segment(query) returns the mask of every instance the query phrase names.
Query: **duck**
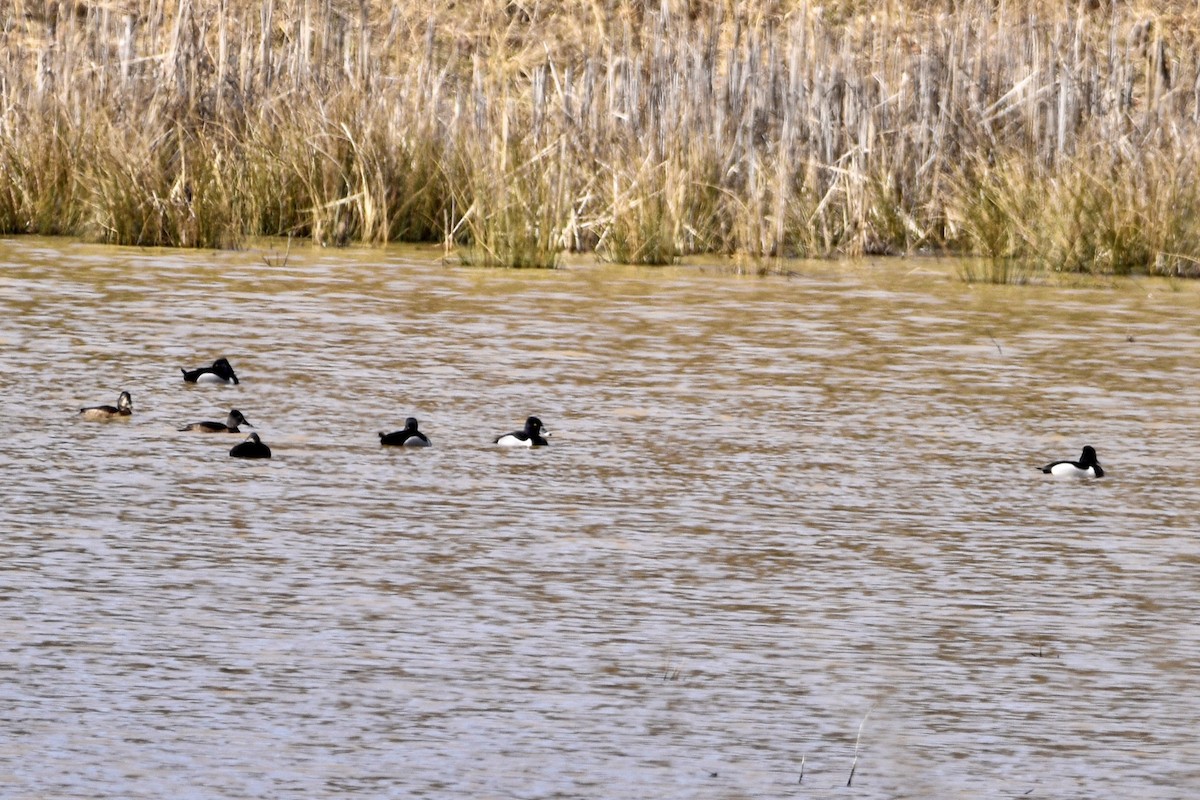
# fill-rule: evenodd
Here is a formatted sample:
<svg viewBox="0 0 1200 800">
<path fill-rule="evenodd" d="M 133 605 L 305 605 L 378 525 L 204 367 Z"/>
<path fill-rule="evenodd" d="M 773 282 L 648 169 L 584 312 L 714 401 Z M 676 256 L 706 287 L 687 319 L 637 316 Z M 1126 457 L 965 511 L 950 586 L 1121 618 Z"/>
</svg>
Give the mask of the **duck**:
<svg viewBox="0 0 1200 800">
<path fill-rule="evenodd" d="M 1041 468 L 1041 472 L 1062 477 L 1099 478 L 1104 476 L 1104 471 L 1098 461 L 1096 451 L 1091 445 L 1084 446 L 1079 461 L 1059 461 L 1053 462 Z"/>
<path fill-rule="evenodd" d="M 260 459 L 267 459 L 271 458 L 271 449 L 264 443 L 263 443 L 257 433 L 251 433 L 247 439 L 233 447 L 230 451 L 229 456 L 237 458 Z"/>
<path fill-rule="evenodd" d="M 203 367 L 188 371 L 180 367 L 185 382 L 201 384 L 239 384 L 239 380 L 227 359 L 219 358 L 209 367 Z"/>
<path fill-rule="evenodd" d="M 238 409 L 232 409 L 227 416 L 225 422 L 205 421 L 193 423 L 178 428 L 179 431 L 214 433 L 240 433 L 239 425 L 253 427 Z"/>
<path fill-rule="evenodd" d="M 418 420 L 413 417 L 408 417 L 403 430 L 388 433 L 380 432 L 380 445 L 418 447 L 429 447 L 431 443 L 427 436 L 418 430 Z"/>
<path fill-rule="evenodd" d="M 503 446 L 518 446 L 531 447 L 548 445 L 548 440 L 542 435 L 549 436 L 548 432 L 544 431 L 544 426 L 540 419 L 535 416 L 527 417 L 523 430 L 505 434 L 496 438 L 493 443 Z"/>
<path fill-rule="evenodd" d="M 130 392 L 122 391 L 119 396 L 115 407 L 110 405 L 101 405 L 92 407 L 80 408 L 79 413 L 82 419 L 96 421 L 122 418 L 132 416 L 132 402 Z"/>
</svg>

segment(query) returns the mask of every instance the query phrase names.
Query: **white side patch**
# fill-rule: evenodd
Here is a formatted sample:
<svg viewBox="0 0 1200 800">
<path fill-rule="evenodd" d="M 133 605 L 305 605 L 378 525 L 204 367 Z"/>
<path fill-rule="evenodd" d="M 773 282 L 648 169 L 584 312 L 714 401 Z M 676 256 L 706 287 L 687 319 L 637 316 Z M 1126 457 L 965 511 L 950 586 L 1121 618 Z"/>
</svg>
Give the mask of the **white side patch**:
<svg viewBox="0 0 1200 800">
<path fill-rule="evenodd" d="M 522 440 L 512 434 L 507 434 L 503 436 L 495 443 L 500 446 L 511 447 L 517 446 L 532 447 L 532 439 L 528 439 Z"/>
<path fill-rule="evenodd" d="M 1094 469 L 1090 468 L 1084 469 L 1080 469 L 1070 463 L 1060 463 L 1053 466 L 1050 473 L 1059 477 L 1067 477 L 1082 478 L 1095 477 Z"/>
</svg>

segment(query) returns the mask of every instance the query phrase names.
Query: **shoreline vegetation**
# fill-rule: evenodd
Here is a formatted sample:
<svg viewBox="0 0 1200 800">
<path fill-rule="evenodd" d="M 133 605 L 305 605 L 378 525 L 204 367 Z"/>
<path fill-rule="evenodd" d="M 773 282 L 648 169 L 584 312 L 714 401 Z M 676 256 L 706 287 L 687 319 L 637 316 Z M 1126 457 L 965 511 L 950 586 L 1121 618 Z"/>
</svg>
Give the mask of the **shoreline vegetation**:
<svg viewBox="0 0 1200 800">
<path fill-rule="evenodd" d="M 309 237 L 316 244 L 440 242 L 465 264 L 553 268 L 566 251 L 623 263 L 666 264 L 691 254 L 729 254 L 754 258 L 850 256 L 935 252 L 982 258 L 966 279 L 1013 283 L 1040 271 L 1200 276 L 1200 15 L 1193 2 L 993 0 L 833 0 L 822 5 L 784 0 L 516 0 L 399 4 L 350 0 L 152 0 L 146 3 L 13 0 L 0 10 L 0 232 L 74 236 L 129 245 L 230 248 L 258 236 Z"/>
</svg>

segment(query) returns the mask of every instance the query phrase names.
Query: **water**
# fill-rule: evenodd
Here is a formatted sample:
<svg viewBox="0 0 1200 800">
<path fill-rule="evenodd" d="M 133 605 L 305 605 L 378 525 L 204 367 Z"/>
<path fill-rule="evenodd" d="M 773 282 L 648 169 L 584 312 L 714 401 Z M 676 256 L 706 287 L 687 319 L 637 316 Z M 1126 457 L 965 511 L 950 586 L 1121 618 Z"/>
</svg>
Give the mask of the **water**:
<svg viewBox="0 0 1200 800">
<path fill-rule="evenodd" d="M 0 445 L 5 500 L 0 515 L 0 780 L 5 798 L 368 798 L 1189 797 L 1200 791 L 1200 674 L 1198 493 L 1200 286 L 1144 280 L 1051 287 L 970 287 L 940 263 L 798 264 L 790 277 L 742 277 L 722 268 L 630 269 L 582 263 L 556 273 L 480 271 L 441 266 L 432 250 L 328 251 L 204 253 L 97 248 L 60 240 L 0 241 L 0 351 L 8 430 Z M 178 434 L 182 423 L 222 418 L 239 407 L 276 454 L 270 462 L 235 462 L 226 453 L 242 437 Z M 1055 481 L 1034 468 L 1094 444 L 1109 476 L 1092 482 Z M 489 444 L 536 412 L 553 432 L 549 449 L 513 452 Z M 435 447 L 410 453 L 380 449 L 377 437 L 416 415 Z M 178 372 L 228 356 L 241 386 L 189 387 Z M 133 393 L 134 418 L 109 424 L 77 420 L 79 406 L 113 402 L 122 388 Z"/>
</svg>

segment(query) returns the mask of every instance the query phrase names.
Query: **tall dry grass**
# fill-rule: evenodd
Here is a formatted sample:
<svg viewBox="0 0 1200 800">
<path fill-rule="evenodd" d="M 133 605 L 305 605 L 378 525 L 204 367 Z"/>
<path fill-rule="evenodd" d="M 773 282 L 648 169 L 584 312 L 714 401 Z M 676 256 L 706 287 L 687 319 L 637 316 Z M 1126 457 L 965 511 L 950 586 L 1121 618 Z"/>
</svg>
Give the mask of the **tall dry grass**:
<svg viewBox="0 0 1200 800">
<path fill-rule="evenodd" d="M 704 251 L 762 256 L 903 253 L 932 249 L 983 255 L 1005 280 L 1011 265 L 1056 270 L 1193 274 L 1200 254 L 1199 191 L 1193 178 L 1200 123 L 1200 14 L 1193 3 L 1013 0 L 889 0 L 881 3 L 724 0 L 568 0 L 555 4 L 502 0 L 455 4 L 397 4 L 343 0 L 155 0 L 147 4 L 13 1 L 0 7 L 0 227 L 6 232 L 66 233 L 126 244 L 229 247 L 257 234 L 306 236 L 321 244 L 445 241 L 472 263 L 552 267 L 564 251 L 594 251 L 603 259 L 653 264 Z"/>
</svg>

